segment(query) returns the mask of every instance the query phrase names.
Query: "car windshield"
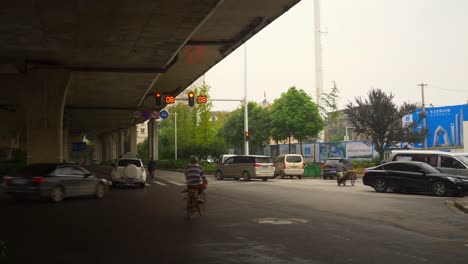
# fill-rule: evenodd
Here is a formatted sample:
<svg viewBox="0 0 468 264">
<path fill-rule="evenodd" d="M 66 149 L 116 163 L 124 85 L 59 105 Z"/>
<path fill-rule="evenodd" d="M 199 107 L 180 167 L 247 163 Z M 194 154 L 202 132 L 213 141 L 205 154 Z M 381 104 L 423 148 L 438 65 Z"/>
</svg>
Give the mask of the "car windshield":
<svg viewBox="0 0 468 264">
<path fill-rule="evenodd" d="M 270 157 L 256 157 L 255 160 L 256 163 L 272 163 L 272 161 Z"/>
<path fill-rule="evenodd" d="M 468 166 L 468 153 L 467 155 L 463 155 L 457 156 L 458 159 L 467 166 Z"/>
<path fill-rule="evenodd" d="M 330 165 L 334 165 L 340 163 L 340 160 L 338 159 L 327 159 L 325 163 L 325 164 Z"/>
<path fill-rule="evenodd" d="M 34 164 L 36 165 L 32 165 L 28 166 L 22 170 L 18 171 L 15 175 L 19 177 L 27 177 L 42 176 L 46 176 L 49 174 L 56 168 L 57 164 Z"/>
<path fill-rule="evenodd" d="M 118 164 L 119 168 L 120 166 L 125 167 L 131 164 L 135 165 L 135 166 L 139 167 L 141 166 L 141 162 L 139 160 L 131 159 L 123 159 L 119 160 Z"/>
<path fill-rule="evenodd" d="M 302 162 L 302 160 L 301 156 L 287 156 L 286 158 L 286 162 L 292 162 L 296 163 L 298 162 Z"/>
</svg>

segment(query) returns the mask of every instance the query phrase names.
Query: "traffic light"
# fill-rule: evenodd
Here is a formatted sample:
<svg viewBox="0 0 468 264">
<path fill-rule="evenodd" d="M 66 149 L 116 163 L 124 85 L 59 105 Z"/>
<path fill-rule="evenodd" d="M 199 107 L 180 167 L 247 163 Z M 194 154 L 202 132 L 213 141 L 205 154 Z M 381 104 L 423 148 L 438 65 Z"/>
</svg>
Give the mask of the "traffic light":
<svg viewBox="0 0 468 264">
<path fill-rule="evenodd" d="M 194 96 L 195 96 L 193 92 L 189 92 L 188 96 L 189 106 L 192 107 L 194 106 Z"/>
<path fill-rule="evenodd" d="M 249 132 L 245 132 L 245 140 L 248 141 L 249 141 L 250 133 Z"/>
<path fill-rule="evenodd" d="M 161 107 L 162 105 L 162 97 L 160 92 L 156 92 L 155 95 L 155 106 L 157 107 Z"/>
</svg>

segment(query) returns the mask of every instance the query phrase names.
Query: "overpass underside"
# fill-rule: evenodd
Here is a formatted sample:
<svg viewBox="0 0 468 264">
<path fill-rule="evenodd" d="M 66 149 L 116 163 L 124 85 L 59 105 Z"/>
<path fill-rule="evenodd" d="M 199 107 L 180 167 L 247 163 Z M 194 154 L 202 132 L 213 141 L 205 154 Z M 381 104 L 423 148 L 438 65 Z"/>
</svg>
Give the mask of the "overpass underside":
<svg viewBox="0 0 468 264">
<path fill-rule="evenodd" d="M 75 158 L 73 153 L 74 143 L 83 141 L 84 135 L 93 142 L 95 158 L 101 160 L 113 160 L 121 153 L 127 151 L 136 152 L 136 134 L 135 125 L 143 120 L 132 118 L 135 110 L 161 110 L 154 107 L 153 94 L 157 92 L 176 96 L 217 63 L 274 20 L 296 4 L 300 0 L 155 0 L 131 1 L 127 0 L 105 1 L 80 0 L 70 1 L 55 0 L 47 1 L 25 0 L 21 1 L 5 1 L 0 11 L 0 86 L 2 91 L 0 98 L 0 159 L 12 159 L 21 149 L 28 163 L 69 161 Z M 158 147 L 150 144 L 153 153 Z M 150 131 L 157 131 L 151 123 Z"/>
</svg>

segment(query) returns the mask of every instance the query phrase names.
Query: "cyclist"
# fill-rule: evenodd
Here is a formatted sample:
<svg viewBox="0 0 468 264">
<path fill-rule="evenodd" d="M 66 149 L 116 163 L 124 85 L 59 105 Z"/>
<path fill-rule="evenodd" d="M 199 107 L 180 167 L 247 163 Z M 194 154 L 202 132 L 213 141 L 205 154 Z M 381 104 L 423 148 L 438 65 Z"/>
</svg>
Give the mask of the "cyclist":
<svg viewBox="0 0 468 264">
<path fill-rule="evenodd" d="M 206 187 L 206 186 L 208 182 L 206 177 L 204 174 L 203 168 L 198 163 L 198 157 L 194 155 L 193 155 L 191 156 L 190 157 L 190 165 L 186 168 L 185 173 L 187 188 L 189 190 L 197 190 L 199 195 L 200 194 L 201 194 Z"/>
</svg>

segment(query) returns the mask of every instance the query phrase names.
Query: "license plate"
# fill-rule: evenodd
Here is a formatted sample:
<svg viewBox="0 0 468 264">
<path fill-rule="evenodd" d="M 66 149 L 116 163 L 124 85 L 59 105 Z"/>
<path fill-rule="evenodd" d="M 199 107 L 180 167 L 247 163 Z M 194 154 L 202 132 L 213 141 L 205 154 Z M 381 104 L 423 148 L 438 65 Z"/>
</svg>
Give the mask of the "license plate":
<svg viewBox="0 0 468 264">
<path fill-rule="evenodd" d="M 11 182 L 14 184 L 26 184 L 28 183 L 27 179 L 21 178 L 17 179 L 15 179 Z"/>
<path fill-rule="evenodd" d="M 268 169 L 270 167 L 267 165 L 261 166 L 265 169 Z"/>
</svg>

